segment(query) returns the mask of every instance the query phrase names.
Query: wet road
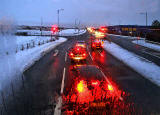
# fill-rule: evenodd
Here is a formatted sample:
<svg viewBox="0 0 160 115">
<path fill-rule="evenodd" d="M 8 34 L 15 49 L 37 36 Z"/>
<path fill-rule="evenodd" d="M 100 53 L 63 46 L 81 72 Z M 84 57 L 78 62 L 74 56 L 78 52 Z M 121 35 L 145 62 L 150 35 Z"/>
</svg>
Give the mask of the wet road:
<svg viewBox="0 0 160 115">
<path fill-rule="evenodd" d="M 87 49 L 89 54 L 85 64 L 92 65 L 97 65 L 105 75 L 109 79 L 113 81 L 120 89 L 130 94 L 132 98 L 133 103 L 142 109 L 142 113 L 146 115 L 147 114 L 153 114 L 160 113 L 160 88 L 136 72 L 114 57 L 106 51 L 91 51 L 89 44 L 89 36 L 87 32 L 86 34 L 76 37 L 68 37 L 68 41 L 58 46 L 49 53 L 47 54 L 41 59 L 34 64 L 31 68 L 24 72 L 24 82 L 25 92 L 20 95 L 19 97 L 21 101 L 15 102 L 15 107 L 17 111 L 15 114 L 12 110 L 12 115 L 43 115 L 41 114 L 49 115 L 54 114 L 56 106 L 61 105 L 60 99 L 61 93 L 65 92 L 65 90 L 68 86 L 66 85 L 73 79 L 70 75 L 70 69 L 72 66 L 68 57 L 69 48 L 73 46 L 77 40 L 85 40 L 88 44 Z M 56 54 L 57 50 L 59 52 Z"/>
</svg>

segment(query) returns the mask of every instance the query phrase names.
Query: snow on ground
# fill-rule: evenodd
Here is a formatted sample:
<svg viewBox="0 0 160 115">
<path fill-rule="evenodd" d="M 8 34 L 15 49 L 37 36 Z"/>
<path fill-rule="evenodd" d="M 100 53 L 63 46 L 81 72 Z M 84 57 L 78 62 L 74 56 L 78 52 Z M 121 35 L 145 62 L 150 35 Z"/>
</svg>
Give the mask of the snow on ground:
<svg viewBox="0 0 160 115">
<path fill-rule="evenodd" d="M 1 45 L 7 44 L 4 46 L 8 45 L 8 46 L 5 50 L 4 52 L 4 48 L 1 48 L 0 46 L 0 53 L 1 55 L 5 55 L 6 52 L 10 53 L 9 54 L 14 52 L 14 54 L 17 50 L 17 52 L 21 51 L 22 47 L 23 47 L 25 51 L 27 49 L 38 46 L 38 44 L 43 44 L 44 42 L 44 44 L 50 41 L 51 40 L 56 39 L 54 38 L 42 36 L 12 36 L 11 38 L 5 36 L 0 38 L 4 40 L 1 40 L 5 42 Z M 9 40 L 7 39 L 9 38 Z M 28 48 L 27 47 L 28 44 Z M 13 47 L 11 47 L 12 45 Z M 12 50 L 10 49 L 12 48 Z"/>
<path fill-rule="evenodd" d="M 129 52 L 129 51 L 124 49 L 112 42 L 111 44 L 106 41 L 104 43 L 104 48 L 114 56 L 120 60 L 133 69 L 145 77 L 153 82 L 159 86 L 160 86 L 160 67 L 153 63 L 133 53 Z"/>
<path fill-rule="evenodd" d="M 111 34 L 107 34 L 111 36 L 119 37 L 127 39 L 146 39 L 144 38 L 139 37 L 127 36 L 121 35 Z"/>
<path fill-rule="evenodd" d="M 23 71 L 31 66 L 35 61 L 40 59 L 43 55 L 51 50 L 58 45 L 66 41 L 68 39 L 64 38 L 59 38 L 61 39 L 51 42 L 38 46 L 32 48 L 17 52 L 18 53 L 12 52 L 14 53 L 10 53 L 7 55 L 0 55 L 0 73 L 0 90 L 1 90 L 6 87 L 11 85 L 9 83 L 12 81 L 14 81 L 19 78 L 16 77 L 19 77 Z M 22 41 L 21 40 L 17 43 L 25 42 L 27 41 L 28 43 L 28 40 L 23 40 L 24 39 L 28 39 L 21 37 Z M 4 49 L 4 50 L 6 49 L 5 46 L 8 46 L 4 44 L 4 46 L 3 48 L 1 47 L 0 49 Z M 11 49 L 9 50 L 13 50 L 12 49 L 11 45 L 10 47 L 6 47 Z M 19 37 L 18 39 L 20 39 Z M 11 42 L 10 44 L 12 44 Z"/>
<path fill-rule="evenodd" d="M 85 33 L 86 32 L 85 28 L 84 30 L 72 29 L 66 29 L 59 32 L 60 35 L 66 35 L 70 36 L 79 35 Z"/>
<path fill-rule="evenodd" d="M 86 30 L 84 29 L 79 30 L 77 29 L 63 29 L 65 30 L 61 30 L 59 33 L 59 35 L 64 36 L 69 36 L 80 35 L 86 32 Z M 30 35 L 40 35 L 41 33 L 41 31 L 39 30 L 17 30 L 17 32 L 27 32 L 29 36 Z M 50 35 L 53 33 L 50 31 L 42 31 L 42 35 Z M 55 35 L 58 33 L 54 34 Z"/>
<path fill-rule="evenodd" d="M 144 40 L 139 40 L 137 41 L 136 39 L 135 41 L 131 41 L 134 43 L 145 47 L 150 48 L 155 50 L 160 51 L 160 45 L 147 42 Z"/>
<path fill-rule="evenodd" d="M 17 32 L 27 32 L 29 36 L 30 35 L 41 35 L 41 31 L 39 30 L 17 30 Z M 42 31 L 42 35 L 51 35 L 51 31 Z"/>
</svg>

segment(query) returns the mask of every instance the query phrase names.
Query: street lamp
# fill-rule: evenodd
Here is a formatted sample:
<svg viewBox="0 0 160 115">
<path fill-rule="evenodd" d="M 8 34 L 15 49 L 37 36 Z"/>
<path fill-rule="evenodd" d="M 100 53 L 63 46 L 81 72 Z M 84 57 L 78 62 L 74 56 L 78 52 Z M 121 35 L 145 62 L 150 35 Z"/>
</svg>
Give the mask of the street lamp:
<svg viewBox="0 0 160 115">
<path fill-rule="evenodd" d="M 60 11 L 63 11 L 65 9 L 59 9 L 57 10 L 58 20 L 58 28 L 59 26 L 59 15 Z"/>
<path fill-rule="evenodd" d="M 140 14 L 147 16 L 146 17 L 146 26 L 148 26 L 148 13 L 146 12 L 141 12 Z"/>
</svg>

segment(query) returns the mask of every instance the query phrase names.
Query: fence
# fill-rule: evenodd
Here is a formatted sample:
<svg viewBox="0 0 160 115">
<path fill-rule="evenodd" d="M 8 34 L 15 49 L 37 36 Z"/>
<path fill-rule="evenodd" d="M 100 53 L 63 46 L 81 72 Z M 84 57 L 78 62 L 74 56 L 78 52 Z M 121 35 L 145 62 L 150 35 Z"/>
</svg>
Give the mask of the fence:
<svg viewBox="0 0 160 115">
<path fill-rule="evenodd" d="M 55 41 L 55 38 L 51 37 L 50 39 L 35 41 L 33 41 L 33 40 L 27 43 L 17 45 L 15 49 L 14 48 L 15 53 L 19 53 L 18 52 L 33 48 L 37 46 L 40 46 L 47 43 Z M 9 48 L 8 51 L 6 51 L 2 53 L 1 54 L 5 53 L 3 54 L 5 55 L 10 55 L 8 54 L 13 53 L 12 51 L 11 53 Z"/>
</svg>

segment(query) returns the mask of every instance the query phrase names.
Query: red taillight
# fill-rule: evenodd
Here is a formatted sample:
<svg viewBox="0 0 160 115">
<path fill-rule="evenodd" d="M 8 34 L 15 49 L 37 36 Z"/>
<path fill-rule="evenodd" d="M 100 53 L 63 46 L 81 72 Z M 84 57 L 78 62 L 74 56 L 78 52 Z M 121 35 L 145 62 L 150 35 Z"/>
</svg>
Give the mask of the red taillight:
<svg viewBox="0 0 160 115">
<path fill-rule="evenodd" d="M 77 48 L 77 52 L 78 51 L 81 49 Z"/>
<path fill-rule="evenodd" d="M 83 56 L 86 56 L 86 53 L 83 53 Z"/>
<path fill-rule="evenodd" d="M 95 47 L 95 44 L 93 42 L 92 47 Z"/>
<path fill-rule="evenodd" d="M 109 91 L 113 91 L 113 86 L 108 84 L 108 89 Z"/>
<path fill-rule="evenodd" d="M 98 86 L 99 84 L 99 82 L 97 81 L 92 81 L 92 83 L 90 83 L 94 86 Z"/>
<path fill-rule="evenodd" d="M 70 55 L 71 56 L 75 55 L 71 52 Z"/>
<path fill-rule="evenodd" d="M 83 80 L 81 80 L 77 85 L 77 91 L 80 93 L 84 92 L 86 87 L 87 87 Z"/>
</svg>

